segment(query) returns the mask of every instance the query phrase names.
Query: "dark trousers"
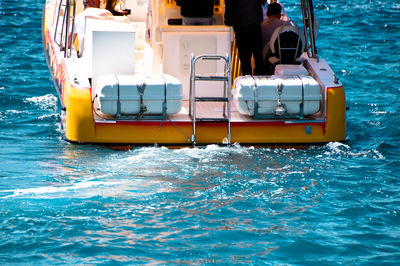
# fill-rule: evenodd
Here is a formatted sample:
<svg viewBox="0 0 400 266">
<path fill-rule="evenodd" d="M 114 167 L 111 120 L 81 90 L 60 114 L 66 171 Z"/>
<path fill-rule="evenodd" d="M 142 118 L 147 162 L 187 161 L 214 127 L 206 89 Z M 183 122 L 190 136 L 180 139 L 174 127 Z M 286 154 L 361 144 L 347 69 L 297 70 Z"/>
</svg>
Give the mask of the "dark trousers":
<svg viewBox="0 0 400 266">
<path fill-rule="evenodd" d="M 253 54 L 255 61 L 255 75 L 262 75 L 264 72 L 264 65 L 262 55 L 262 42 L 261 27 L 259 23 L 254 25 L 240 26 L 235 26 L 234 28 L 236 43 L 238 50 L 239 56 L 241 63 L 242 71 L 243 75 L 252 75 L 251 61 L 251 57 Z"/>
</svg>

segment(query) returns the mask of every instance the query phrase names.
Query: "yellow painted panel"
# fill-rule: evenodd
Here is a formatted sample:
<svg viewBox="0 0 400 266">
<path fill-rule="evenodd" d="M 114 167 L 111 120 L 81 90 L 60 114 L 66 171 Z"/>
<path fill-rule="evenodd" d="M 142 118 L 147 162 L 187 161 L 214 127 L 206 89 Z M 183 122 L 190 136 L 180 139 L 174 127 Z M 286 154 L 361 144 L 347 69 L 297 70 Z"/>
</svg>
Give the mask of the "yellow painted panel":
<svg viewBox="0 0 400 266">
<path fill-rule="evenodd" d="M 344 87 L 339 87 L 337 88 L 328 88 L 327 95 L 328 100 L 327 101 L 327 117 L 326 136 L 327 141 L 341 141 L 345 140 L 346 136 L 346 115 L 345 96 Z"/>
<path fill-rule="evenodd" d="M 160 122 L 150 122 L 144 121 L 140 124 L 136 123 L 116 124 L 112 124 L 100 123 L 96 124 L 96 135 L 97 141 L 112 143 L 186 143 L 190 144 L 189 140 L 192 133 L 192 128 L 190 124 L 184 125 L 185 126 L 179 125 L 179 129 L 170 123 L 166 122 L 161 124 Z"/>
<path fill-rule="evenodd" d="M 66 118 L 66 138 L 72 141 L 85 142 L 90 142 L 95 139 L 94 122 L 92 108 L 91 98 L 89 89 L 85 88 L 78 88 L 67 86 L 67 82 L 65 82 L 65 89 L 64 94 L 68 100 L 66 102 L 67 117 Z"/>
</svg>

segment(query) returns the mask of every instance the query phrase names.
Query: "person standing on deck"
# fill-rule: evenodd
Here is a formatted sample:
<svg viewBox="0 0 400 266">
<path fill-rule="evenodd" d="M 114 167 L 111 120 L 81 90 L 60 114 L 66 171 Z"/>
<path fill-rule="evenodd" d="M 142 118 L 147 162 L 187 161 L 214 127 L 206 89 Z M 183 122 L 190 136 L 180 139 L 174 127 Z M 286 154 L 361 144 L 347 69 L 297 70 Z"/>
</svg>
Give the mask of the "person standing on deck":
<svg viewBox="0 0 400 266">
<path fill-rule="evenodd" d="M 184 25 L 213 25 L 214 4 L 214 0 L 177 0 L 177 5 L 181 7 L 181 14 L 183 18 L 182 23 Z"/>
<path fill-rule="evenodd" d="M 254 56 L 255 64 L 255 69 L 254 74 L 259 75 L 264 74 L 264 65 L 262 55 L 262 43 L 261 24 L 263 20 L 262 8 L 260 0 L 225 0 L 225 25 L 229 26 L 233 26 L 237 46 L 242 69 L 242 75 L 252 75 L 251 57 Z"/>
</svg>

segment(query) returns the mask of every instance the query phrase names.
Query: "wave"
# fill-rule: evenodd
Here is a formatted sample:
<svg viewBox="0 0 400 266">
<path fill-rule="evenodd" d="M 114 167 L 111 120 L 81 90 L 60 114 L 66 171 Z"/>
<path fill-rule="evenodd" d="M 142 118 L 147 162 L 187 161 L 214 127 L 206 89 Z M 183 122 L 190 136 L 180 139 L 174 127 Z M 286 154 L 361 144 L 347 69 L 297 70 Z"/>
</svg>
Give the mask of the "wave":
<svg viewBox="0 0 400 266">
<path fill-rule="evenodd" d="M 34 188 L 16 189 L 8 190 L 4 190 L 0 191 L 0 197 L 5 199 L 25 196 L 29 196 L 37 198 L 50 198 L 57 197 L 55 198 L 63 197 L 62 194 L 65 196 L 72 194 L 78 194 L 74 196 L 77 198 L 84 197 L 84 198 L 91 197 L 94 195 L 99 195 L 102 188 L 106 191 L 108 191 L 109 187 L 120 185 L 127 182 L 125 181 L 98 181 L 86 180 L 88 181 L 83 181 L 64 186 L 46 186 Z M 92 188 L 95 190 L 90 191 L 86 191 L 86 193 L 78 193 L 82 190 L 88 190 Z"/>
<path fill-rule="evenodd" d="M 25 100 L 28 102 L 29 102 L 33 103 L 37 105 L 42 109 L 46 110 L 51 109 L 55 109 L 57 106 L 57 101 L 58 101 L 57 97 L 51 94 L 47 94 L 43 96 L 42 96 L 26 98 Z"/>
<path fill-rule="evenodd" d="M 326 156 L 338 156 L 343 155 L 343 156 L 355 158 L 360 157 L 370 157 L 374 159 L 380 160 L 384 160 L 385 158 L 379 151 L 375 149 L 371 149 L 359 151 L 355 151 L 357 150 L 351 148 L 351 146 L 343 143 L 337 142 L 331 142 L 326 145 L 327 149 L 327 151 L 322 155 L 318 155 L 317 158 L 321 158 L 325 155 Z"/>
</svg>

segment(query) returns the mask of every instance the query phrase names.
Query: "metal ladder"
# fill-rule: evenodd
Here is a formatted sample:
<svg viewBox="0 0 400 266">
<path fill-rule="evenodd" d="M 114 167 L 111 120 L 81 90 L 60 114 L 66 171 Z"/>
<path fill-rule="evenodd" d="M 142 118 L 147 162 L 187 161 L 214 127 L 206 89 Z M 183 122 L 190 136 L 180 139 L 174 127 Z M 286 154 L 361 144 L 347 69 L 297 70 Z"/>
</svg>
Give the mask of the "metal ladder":
<svg viewBox="0 0 400 266">
<path fill-rule="evenodd" d="M 214 55 L 202 55 L 195 57 L 192 53 L 191 57 L 190 92 L 189 114 L 193 121 L 193 134 L 191 138 L 193 145 L 197 145 L 196 138 L 196 122 L 226 122 L 228 132 L 227 137 L 225 141 L 222 142 L 225 144 L 231 144 L 231 89 L 230 60 L 228 55 L 224 56 Z M 220 81 L 224 82 L 223 93 L 223 97 L 196 97 L 196 81 Z M 199 118 L 196 115 L 196 102 L 220 102 L 224 103 L 223 112 L 223 117 L 219 117 Z M 217 61 L 224 61 L 224 72 L 221 76 L 217 73 L 213 74 L 215 75 L 196 74 L 196 63 L 201 60 L 219 62 Z"/>
</svg>

